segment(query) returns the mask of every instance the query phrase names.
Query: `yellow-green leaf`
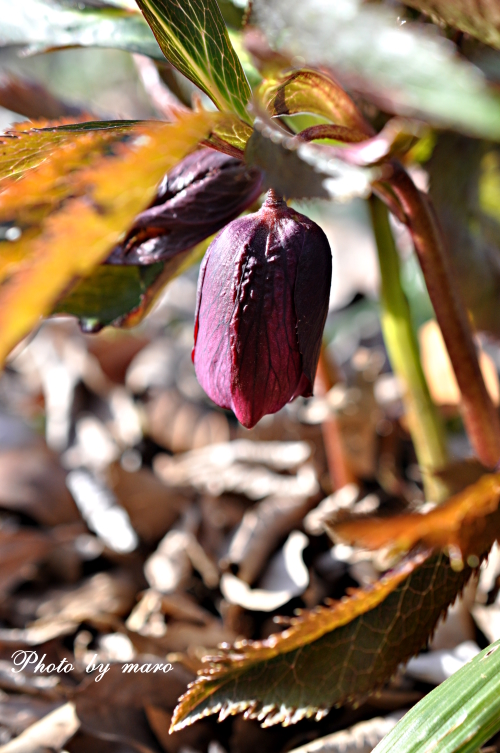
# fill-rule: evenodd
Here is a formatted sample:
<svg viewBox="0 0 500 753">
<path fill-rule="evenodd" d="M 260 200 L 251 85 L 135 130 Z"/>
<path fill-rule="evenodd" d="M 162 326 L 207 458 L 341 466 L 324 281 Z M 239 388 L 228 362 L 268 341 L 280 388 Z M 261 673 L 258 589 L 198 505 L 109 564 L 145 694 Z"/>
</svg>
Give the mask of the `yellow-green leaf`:
<svg viewBox="0 0 500 753">
<path fill-rule="evenodd" d="M 477 753 L 483 745 L 500 730 L 500 640 L 485 649 L 425 697 L 405 715 L 394 729 L 374 748 L 373 753 L 439 753 Z"/>
<path fill-rule="evenodd" d="M 246 106 L 251 94 L 250 88 L 239 59 L 232 45 L 222 16 L 216 0 L 153 0 L 137 0 L 138 5 L 142 11 L 167 59 L 210 97 L 219 109 L 233 112 L 249 123 Z"/>
<path fill-rule="evenodd" d="M 333 123 L 350 128 L 365 137 L 372 135 L 372 131 L 351 98 L 337 83 L 334 79 L 318 71 L 310 69 L 302 69 L 277 79 L 269 79 L 264 81 L 259 88 L 257 95 L 265 107 L 272 116 L 291 115 L 302 113 L 311 113 L 325 117 Z"/>
</svg>

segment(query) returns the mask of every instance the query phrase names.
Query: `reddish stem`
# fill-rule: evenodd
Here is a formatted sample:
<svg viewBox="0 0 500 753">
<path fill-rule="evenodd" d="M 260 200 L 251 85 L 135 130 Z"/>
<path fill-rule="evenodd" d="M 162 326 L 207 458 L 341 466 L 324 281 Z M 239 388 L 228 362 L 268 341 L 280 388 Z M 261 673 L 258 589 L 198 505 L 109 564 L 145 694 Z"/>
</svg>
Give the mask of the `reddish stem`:
<svg viewBox="0 0 500 753">
<path fill-rule="evenodd" d="M 322 431 L 329 473 L 333 489 L 338 489 L 356 480 L 346 458 L 339 426 L 336 418 L 333 414 L 322 422 Z M 314 390 L 318 396 L 324 396 L 334 385 L 337 380 L 331 375 L 331 369 L 322 347 L 317 369 Z"/>
<path fill-rule="evenodd" d="M 486 389 L 480 367 L 466 310 L 460 296 L 448 252 L 435 216 L 426 195 L 419 191 L 400 163 L 392 162 L 394 173 L 388 182 L 404 212 L 425 279 L 428 291 L 448 352 L 462 396 L 462 415 L 469 438 L 477 457 L 485 466 L 493 468 L 500 459 L 500 420 L 496 409 Z"/>
</svg>

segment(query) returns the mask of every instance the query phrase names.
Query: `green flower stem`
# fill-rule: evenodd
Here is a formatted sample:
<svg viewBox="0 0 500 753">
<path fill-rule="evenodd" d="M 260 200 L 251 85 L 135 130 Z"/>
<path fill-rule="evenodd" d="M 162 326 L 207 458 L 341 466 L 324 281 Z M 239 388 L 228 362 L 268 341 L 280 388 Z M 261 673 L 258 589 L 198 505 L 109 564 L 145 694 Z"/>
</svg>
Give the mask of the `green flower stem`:
<svg viewBox="0 0 500 753">
<path fill-rule="evenodd" d="M 423 477 L 426 498 L 438 503 L 448 496 L 446 484 L 433 474 L 447 465 L 448 457 L 444 430 L 436 408 L 432 401 L 420 360 L 418 345 L 412 323 L 409 305 L 400 281 L 400 263 L 389 222 L 387 209 L 380 199 L 372 195 L 369 202 L 381 273 L 381 287 L 380 298 L 382 331 L 393 370 L 403 385 L 404 391 L 403 398 L 408 424 Z"/>
<path fill-rule="evenodd" d="M 469 439 L 478 459 L 489 468 L 494 468 L 500 459 L 500 420 L 497 410 L 488 394 L 480 368 L 471 328 L 454 276 L 450 258 L 431 206 L 426 196 L 420 192 L 402 166 L 395 161 L 391 163 L 393 171 L 388 183 L 400 205 L 405 217 L 425 279 L 428 291 L 446 346 L 461 394 L 462 415 Z"/>
</svg>

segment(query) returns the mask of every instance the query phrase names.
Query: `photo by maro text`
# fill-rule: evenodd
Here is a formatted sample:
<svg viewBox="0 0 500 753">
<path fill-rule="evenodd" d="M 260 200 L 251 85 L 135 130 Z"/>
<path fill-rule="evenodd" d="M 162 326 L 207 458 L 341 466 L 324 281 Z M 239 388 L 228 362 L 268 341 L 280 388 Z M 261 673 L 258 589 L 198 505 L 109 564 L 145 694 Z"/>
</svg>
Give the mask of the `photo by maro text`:
<svg viewBox="0 0 500 753">
<path fill-rule="evenodd" d="M 53 672 L 62 673 L 67 673 L 74 670 L 74 666 L 63 657 L 59 664 L 51 663 L 44 664 L 46 653 L 40 658 L 36 651 L 17 650 L 12 656 L 12 660 L 16 668 L 12 668 L 12 672 L 17 674 L 30 667 L 34 673 L 49 673 Z M 167 673 L 173 670 L 173 666 L 169 663 L 164 664 L 162 663 L 127 663 L 122 666 L 122 673 L 153 673 L 160 672 Z M 85 672 L 90 674 L 96 671 L 95 680 L 98 683 L 110 668 L 110 663 L 94 663 L 97 658 L 95 653 L 92 659 L 85 668 Z"/>
</svg>

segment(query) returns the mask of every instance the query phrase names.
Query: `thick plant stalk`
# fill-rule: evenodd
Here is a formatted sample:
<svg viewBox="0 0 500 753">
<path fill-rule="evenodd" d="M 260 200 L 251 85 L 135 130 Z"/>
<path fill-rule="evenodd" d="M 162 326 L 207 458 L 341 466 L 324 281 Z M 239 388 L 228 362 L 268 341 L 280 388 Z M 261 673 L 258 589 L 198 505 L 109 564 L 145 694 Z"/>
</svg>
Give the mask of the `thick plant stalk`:
<svg viewBox="0 0 500 753">
<path fill-rule="evenodd" d="M 392 162 L 393 174 L 388 182 L 400 204 L 406 219 L 422 269 L 429 294 L 448 352 L 462 397 L 462 414 L 466 430 L 477 458 L 487 467 L 494 468 L 500 459 L 500 420 L 496 409 L 486 389 L 480 368 L 469 321 L 454 278 L 448 254 L 435 216 L 426 196 L 420 192 L 402 166 L 396 162 Z"/>
<path fill-rule="evenodd" d="M 440 418 L 431 398 L 420 360 L 418 345 L 412 324 L 409 304 L 401 285 L 399 259 L 389 222 L 387 209 L 380 199 L 372 195 L 369 201 L 373 227 L 378 253 L 381 276 L 380 302 L 382 331 L 393 370 L 402 383 L 404 390 L 403 399 L 408 425 L 422 473 L 426 498 L 438 503 L 449 495 L 444 483 L 434 473 L 445 467 L 448 461 L 448 456 L 444 431 Z"/>
</svg>

